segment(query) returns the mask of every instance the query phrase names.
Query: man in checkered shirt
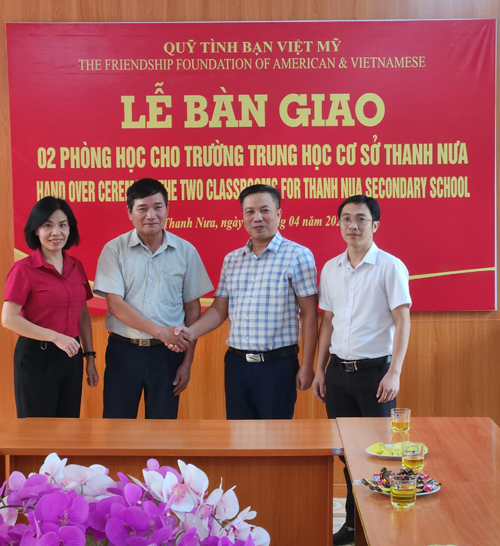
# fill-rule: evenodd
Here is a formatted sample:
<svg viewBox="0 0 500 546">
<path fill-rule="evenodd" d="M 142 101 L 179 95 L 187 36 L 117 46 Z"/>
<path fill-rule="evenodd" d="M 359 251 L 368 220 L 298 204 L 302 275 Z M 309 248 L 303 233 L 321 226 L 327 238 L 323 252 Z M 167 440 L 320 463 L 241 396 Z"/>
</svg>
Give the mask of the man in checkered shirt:
<svg viewBox="0 0 500 546">
<path fill-rule="evenodd" d="M 229 315 L 230 322 L 229 347 L 225 357 L 225 378 L 226 412 L 228 419 L 292 419 L 298 390 L 308 390 L 314 377 L 313 365 L 317 336 L 317 276 L 314 258 L 310 250 L 281 236 L 278 230 L 282 213 L 280 206 L 281 196 L 277 189 L 268 185 L 258 184 L 244 189 L 239 196 L 242 209 L 244 226 L 250 237 L 245 246 L 228 254 L 225 258 L 213 303 L 192 326 L 177 328 L 190 333 L 196 339 L 220 326 Z M 302 367 L 298 361 L 298 344 L 300 336 L 299 309 L 302 315 Z"/>
</svg>

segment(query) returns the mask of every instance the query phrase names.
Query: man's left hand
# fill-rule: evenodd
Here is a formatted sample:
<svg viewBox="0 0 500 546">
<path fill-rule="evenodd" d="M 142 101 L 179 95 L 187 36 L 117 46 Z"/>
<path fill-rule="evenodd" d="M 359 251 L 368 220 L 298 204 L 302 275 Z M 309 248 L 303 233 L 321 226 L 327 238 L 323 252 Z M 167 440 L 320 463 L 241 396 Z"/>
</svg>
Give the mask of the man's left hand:
<svg viewBox="0 0 500 546">
<path fill-rule="evenodd" d="M 175 378 L 173 382 L 174 387 L 173 392 L 174 396 L 180 395 L 186 388 L 189 382 L 190 378 L 190 374 L 191 366 L 186 364 L 187 363 L 182 363 L 179 367 L 176 374 Z"/>
<path fill-rule="evenodd" d="M 396 398 L 400 387 L 400 383 L 399 374 L 394 372 L 388 371 L 384 376 L 380 382 L 377 392 L 376 396 L 379 403 L 385 403 L 391 401 Z"/>
<path fill-rule="evenodd" d="M 315 375 L 313 368 L 309 367 L 301 366 L 296 376 L 296 389 L 304 391 L 310 388 Z"/>
</svg>

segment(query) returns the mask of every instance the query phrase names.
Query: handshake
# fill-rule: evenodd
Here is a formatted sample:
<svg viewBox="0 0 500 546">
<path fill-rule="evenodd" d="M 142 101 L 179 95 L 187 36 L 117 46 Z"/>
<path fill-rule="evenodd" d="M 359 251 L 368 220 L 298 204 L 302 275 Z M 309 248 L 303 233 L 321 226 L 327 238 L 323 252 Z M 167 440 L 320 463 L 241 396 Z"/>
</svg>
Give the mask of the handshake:
<svg viewBox="0 0 500 546">
<path fill-rule="evenodd" d="M 169 349 L 175 352 L 184 352 L 190 347 L 195 340 L 193 332 L 186 326 L 175 326 L 162 328 L 165 332 L 161 339 Z"/>
</svg>

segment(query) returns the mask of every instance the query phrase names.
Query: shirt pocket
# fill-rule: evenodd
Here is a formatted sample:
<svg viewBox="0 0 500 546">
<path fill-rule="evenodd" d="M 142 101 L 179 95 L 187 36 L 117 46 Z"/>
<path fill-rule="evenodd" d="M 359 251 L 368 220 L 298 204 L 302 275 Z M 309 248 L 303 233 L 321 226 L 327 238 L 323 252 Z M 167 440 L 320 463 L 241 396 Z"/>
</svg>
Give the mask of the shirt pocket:
<svg viewBox="0 0 500 546">
<path fill-rule="evenodd" d="M 172 306 L 183 304 L 183 275 L 180 273 L 174 273 L 166 271 L 163 271 L 160 276 L 159 299 L 162 303 Z"/>
<path fill-rule="evenodd" d="M 290 290 L 294 291 L 291 286 L 291 282 L 289 278 L 286 273 L 282 273 L 278 278 L 269 278 L 265 284 L 265 292 L 267 293 L 269 303 L 275 305 L 282 304 L 287 301 Z"/>
</svg>

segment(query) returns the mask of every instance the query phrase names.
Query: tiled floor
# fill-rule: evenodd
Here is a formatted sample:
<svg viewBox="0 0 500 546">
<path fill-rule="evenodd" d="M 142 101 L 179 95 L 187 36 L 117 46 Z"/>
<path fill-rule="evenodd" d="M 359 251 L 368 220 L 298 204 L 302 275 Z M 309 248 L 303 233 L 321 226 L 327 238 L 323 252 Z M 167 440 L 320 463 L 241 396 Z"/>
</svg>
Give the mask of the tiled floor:
<svg viewBox="0 0 500 546">
<path fill-rule="evenodd" d="M 344 523 L 346 515 L 345 510 L 345 498 L 333 498 L 333 534 L 340 529 Z"/>
<path fill-rule="evenodd" d="M 333 498 L 333 532 L 338 531 L 345 521 L 346 514 L 344 504 L 345 506 L 345 498 Z"/>
</svg>

